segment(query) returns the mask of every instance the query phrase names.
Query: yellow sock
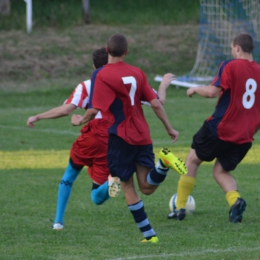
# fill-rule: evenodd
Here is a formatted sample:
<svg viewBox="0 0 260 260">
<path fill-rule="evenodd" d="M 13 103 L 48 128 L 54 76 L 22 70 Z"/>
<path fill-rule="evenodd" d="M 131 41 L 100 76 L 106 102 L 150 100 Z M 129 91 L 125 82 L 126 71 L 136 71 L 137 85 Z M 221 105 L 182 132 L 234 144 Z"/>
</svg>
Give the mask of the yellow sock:
<svg viewBox="0 0 260 260">
<path fill-rule="evenodd" d="M 188 197 L 193 189 L 194 187 L 195 180 L 196 178 L 189 176 L 183 175 L 179 177 L 181 178 L 180 179 L 178 183 L 177 194 L 178 194 L 177 199 L 176 206 L 176 210 L 180 210 L 181 208 L 185 208 L 188 198 Z"/>
<path fill-rule="evenodd" d="M 235 203 L 238 198 L 241 198 L 240 193 L 238 191 L 234 190 L 231 191 L 230 190 L 227 194 L 226 192 L 226 199 L 230 207 Z"/>
</svg>

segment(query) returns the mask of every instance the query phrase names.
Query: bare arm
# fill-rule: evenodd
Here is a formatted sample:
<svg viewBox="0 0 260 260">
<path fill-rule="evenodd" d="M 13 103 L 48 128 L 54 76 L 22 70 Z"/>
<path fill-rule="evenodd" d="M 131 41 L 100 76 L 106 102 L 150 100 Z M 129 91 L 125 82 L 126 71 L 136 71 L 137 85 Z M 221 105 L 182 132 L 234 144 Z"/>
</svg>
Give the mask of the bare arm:
<svg viewBox="0 0 260 260">
<path fill-rule="evenodd" d="M 164 110 L 164 109 L 158 99 L 155 99 L 150 102 L 152 108 L 157 116 L 161 121 L 165 127 L 165 128 L 167 132 L 173 140 L 173 142 L 176 142 L 178 138 L 179 134 L 176 130 L 172 128 L 172 127 Z"/>
<path fill-rule="evenodd" d="M 197 94 L 203 97 L 208 98 L 214 98 L 218 96 L 222 89 L 221 87 L 211 86 L 213 85 L 207 85 L 209 86 L 195 87 L 189 88 L 186 93 L 187 95 L 187 96 L 191 97 L 195 94 Z"/>
<path fill-rule="evenodd" d="M 175 80 L 175 75 L 171 74 L 172 73 L 168 73 L 166 74 L 165 74 L 159 86 L 158 91 L 159 101 L 160 101 L 162 105 L 164 105 L 166 98 L 166 91 L 169 86 L 171 82 L 171 81 Z"/>
<path fill-rule="evenodd" d="M 34 127 L 34 123 L 43 119 L 52 119 L 61 117 L 66 116 L 67 116 L 77 107 L 73 104 L 64 104 L 60 106 L 59 106 L 40 114 L 33 116 L 29 117 L 27 121 L 27 126 L 31 127 L 32 128 Z"/>
<path fill-rule="evenodd" d="M 89 110 L 88 108 L 83 116 L 79 115 L 72 115 L 71 121 L 72 125 L 77 126 L 87 123 L 95 118 L 95 117 L 99 111 L 98 109 L 93 108 L 89 108 Z"/>
</svg>

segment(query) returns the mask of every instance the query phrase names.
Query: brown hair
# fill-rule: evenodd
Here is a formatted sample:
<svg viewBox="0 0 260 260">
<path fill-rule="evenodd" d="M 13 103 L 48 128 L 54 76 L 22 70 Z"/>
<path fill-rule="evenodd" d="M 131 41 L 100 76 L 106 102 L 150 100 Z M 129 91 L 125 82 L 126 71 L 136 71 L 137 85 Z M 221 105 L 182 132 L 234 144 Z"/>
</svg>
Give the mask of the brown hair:
<svg viewBox="0 0 260 260">
<path fill-rule="evenodd" d="M 109 39 L 107 43 L 107 50 L 110 55 L 114 57 L 120 57 L 127 51 L 128 47 L 128 45 L 127 40 L 125 36 L 121 34 L 113 34 Z"/>
<path fill-rule="evenodd" d="M 235 45 L 239 45 L 242 49 L 243 51 L 248 53 L 252 53 L 253 49 L 254 49 L 254 45 L 253 38 L 247 33 L 241 33 L 241 34 L 236 35 L 232 42 L 233 42 L 234 47 Z"/>
<path fill-rule="evenodd" d="M 108 63 L 108 53 L 106 52 L 106 48 L 104 47 L 101 48 L 94 51 L 92 56 L 93 62 L 93 63 L 96 68 L 97 69 Z"/>
</svg>

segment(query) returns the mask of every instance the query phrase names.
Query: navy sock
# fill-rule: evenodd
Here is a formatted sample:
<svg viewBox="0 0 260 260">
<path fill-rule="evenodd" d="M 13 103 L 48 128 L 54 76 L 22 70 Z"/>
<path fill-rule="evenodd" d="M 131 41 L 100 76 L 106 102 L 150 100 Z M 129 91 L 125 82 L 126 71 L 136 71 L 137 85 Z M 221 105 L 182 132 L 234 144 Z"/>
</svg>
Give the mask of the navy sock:
<svg viewBox="0 0 260 260">
<path fill-rule="evenodd" d="M 161 184 L 165 179 L 167 175 L 167 173 L 169 169 L 167 167 L 166 169 L 158 168 L 156 165 L 149 173 L 147 176 L 147 182 L 152 185 L 157 186 Z"/>
<path fill-rule="evenodd" d="M 132 214 L 137 226 L 139 229 L 143 234 L 146 239 L 150 239 L 152 237 L 157 235 L 151 226 L 148 219 L 144 209 L 144 206 L 142 200 L 141 200 L 135 204 L 129 205 L 128 206 L 128 207 Z"/>
</svg>

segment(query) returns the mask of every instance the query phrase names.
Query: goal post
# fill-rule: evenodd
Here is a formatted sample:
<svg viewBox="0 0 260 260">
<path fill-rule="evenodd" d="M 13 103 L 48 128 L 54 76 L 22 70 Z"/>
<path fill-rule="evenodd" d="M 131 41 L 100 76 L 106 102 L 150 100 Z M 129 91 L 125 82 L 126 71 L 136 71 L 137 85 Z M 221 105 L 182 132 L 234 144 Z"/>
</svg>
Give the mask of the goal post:
<svg viewBox="0 0 260 260">
<path fill-rule="evenodd" d="M 253 53 L 254 58 L 259 64 L 260 60 L 260 0 L 200 0 L 200 13 L 199 36 L 197 53 L 195 62 L 193 68 L 188 74 L 177 77 L 171 84 L 178 86 L 189 87 L 200 85 L 208 85 L 216 75 L 219 66 L 222 61 L 232 58 L 230 51 L 230 44 L 234 36 L 239 33 L 246 32 L 250 34 L 254 38 L 255 47 Z M 153 79 L 156 81 L 161 81 L 162 77 L 158 75 Z"/>
<path fill-rule="evenodd" d="M 32 0 L 24 0 L 26 3 L 26 20 L 27 32 L 30 33 L 31 33 L 32 29 L 32 14 L 33 16 L 32 11 Z"/>
</svg>

